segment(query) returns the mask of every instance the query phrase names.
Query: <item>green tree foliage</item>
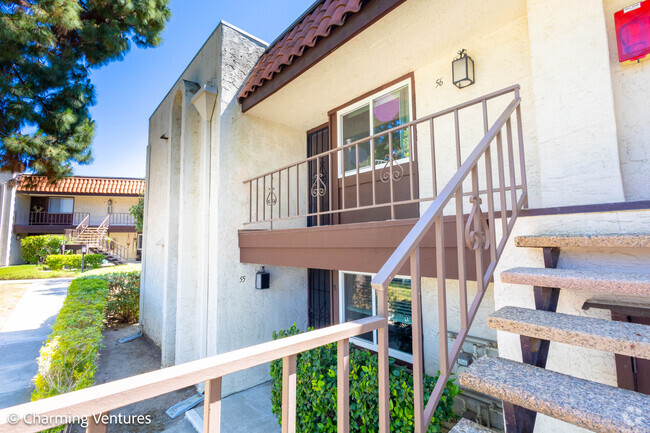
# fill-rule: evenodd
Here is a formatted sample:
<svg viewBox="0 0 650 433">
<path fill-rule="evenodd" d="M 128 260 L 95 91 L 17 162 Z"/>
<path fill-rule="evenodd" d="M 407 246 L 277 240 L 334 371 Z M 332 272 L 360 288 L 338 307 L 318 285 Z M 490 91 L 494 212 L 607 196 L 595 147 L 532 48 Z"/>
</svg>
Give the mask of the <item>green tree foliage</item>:
<svg viewBox="0 0 650 433">
<path fill-rule="evenodd" d="M 71 162 L 87 163 L 92 160 L 90 146 L 94 133 L 94 123 L 89 114 L 89 107 L 95 103 L 94 87 L 89 79 L 91 70 L 124 57 L 133 43 L 139 47 L 152 47 L 160 44 L 160 34 L 170 16 L 167 0 L 0 0 L 0 120 L 0 168 L 20 172 L 28 170 L 54 178 L 71 173 Z"/>
<path fill-rule="evenodd" d="M 304 433 L 317 432 L 336 433 L 337 416 L 337 349 L 335 343 L 301 353 L 297 357 L 297 430 Z M 378 371 L 377 354 L 351 346 L 350 353 L 350 382 L 349 386 L 350 404 L 350 432 L 365 433 L 377 432 L 379 427 L 378 412 Z M 405 367 L 396 365 L 391 358 L 390 363 L 390 392 L 391 432 L 409 433 L 414 431 L 413 390 L 413 377 Z M 452 379 L 447 384 L 427 432 L 432 433 L 443 431 L 443 422 L 454 420 L 453 399 L 461 391 Z M 282 380 L 282 360 L 271 361 L 272 395 L 272 409 L 281 424 Z M 431 394 L 438 378 L 424 375 L 424 390 L 425 404 Z M 293 325 L 290 329 L 273 333 L 273 338 L 278 339 L 297 334 L 301 332 Z"/>
<path fill-rule="evenodd" d="M 137 232 L 143 232 L 144 206 L 144 197 L 140 196 L 137 204 L 130 207 L 129 212 L 134 217 L 135 223 L 135 227 Z"/>
<path fill-rule="evenodd" d="M 59 235 L 40 235 L 38 236 L 29 236 L 21 240 L 21 254 L 24 261 L 31 264 L 44 263 L 48 255 L 59 254 L 61 246 L 66 243 L 66 237 Z"/>
</svg>

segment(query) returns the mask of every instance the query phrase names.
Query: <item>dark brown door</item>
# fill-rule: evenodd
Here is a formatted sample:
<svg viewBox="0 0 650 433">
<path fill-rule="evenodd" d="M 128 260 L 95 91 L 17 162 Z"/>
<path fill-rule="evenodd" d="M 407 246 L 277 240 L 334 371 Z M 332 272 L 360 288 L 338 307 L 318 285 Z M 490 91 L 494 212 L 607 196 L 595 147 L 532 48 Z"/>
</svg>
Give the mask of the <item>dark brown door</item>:
<svg viewBox="0 0 650 433">
<path fill-rule="evenodd" d="M 310 162 L 309 167 L 308 179 L 309 183 L 308 188 L 309 194 L 309 213 L 321 212 L 329 210 L 330 196 L 329 185 L 329 160 L 321 157 L 318 161 L 314 160 Z M 307 158 L 320 154 L 329 150 L 329 128 L 325 127 L 321 129 L 307 134 Z M 322 215 L 319 221 L 317 216 L 308 217 L 308 227 L 331 224 L 331 215 Z"/>
<path fill-rule="evenodd" d="M 619 355 L 615 355 L 616 360 L 617 378 L 619 387 L 650 395 L 650 360 Z M 649 325 L 650 325 L 650 317 L 645 317 L 628 315 L 623 313 L 612 311 L 612 320 Z"/>
<path fill-rule="evenodd" d="M 48 209 L 49 199 L 48 197 L 33 196 L 30 199 L 30 206 L 29 223 L 30 225 L 49 224 L 47 216 Z"/>
<path fill-rule="evenodd" d="M 332 271 L 319 269 L 308 269 L 308 320 L 309 326 L 318 329 L 332 325 Z"/>
</svg>

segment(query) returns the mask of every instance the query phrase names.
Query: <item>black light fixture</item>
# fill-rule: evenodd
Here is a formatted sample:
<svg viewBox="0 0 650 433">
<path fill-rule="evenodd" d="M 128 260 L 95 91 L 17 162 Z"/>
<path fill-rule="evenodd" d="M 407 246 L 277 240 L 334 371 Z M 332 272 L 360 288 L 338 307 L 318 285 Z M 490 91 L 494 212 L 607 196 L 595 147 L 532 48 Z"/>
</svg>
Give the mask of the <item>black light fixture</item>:
<svg viewBox="0 0 650 433">
<path fill-rule="evenodd" d="M 452 76 L 453 84 L 460 88 L 466 87 L 475 83 L 474 66 L 474 62 L 471 57 L 467 56 L 467 50 L 463 49 L 458 52 L 459 56 L 452 61 Z"/>
<path fill-rule="evenodd" d="M 255 288 L 261 290 L 270 288 L 270 273 L 266 271 L 264 267 L 263 266 L 260 272 L 259 270 L 256 274 L 256 279 Z"/>
</svg>

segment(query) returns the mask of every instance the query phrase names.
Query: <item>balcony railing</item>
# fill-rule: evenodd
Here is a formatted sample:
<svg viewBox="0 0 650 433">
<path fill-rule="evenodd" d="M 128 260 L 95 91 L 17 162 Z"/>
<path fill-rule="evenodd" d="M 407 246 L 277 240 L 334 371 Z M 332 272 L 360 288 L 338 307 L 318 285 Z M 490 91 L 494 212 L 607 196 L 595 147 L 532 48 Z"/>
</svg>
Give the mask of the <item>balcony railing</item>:
<svg viewBox="0 0 650 433">
<path fill-rule="evenodd" d="M 135 221 L 133 217 L 130 213 L 111 213 L 109 223 L 110 226 L 135 226 Z"/>
<path fill-rule="evenodd" d="M 21 225 L 47 225 L 70 226 L 77 226 L 90 214 L 85 212 L 61 213 L 39 212 L 31 212 L 17 211 L 15 214 L 15 219 L 14 224 Z"/>
<path fill-rule="evenodd" d="M 203 432 L 216 433 L 220 431 L 222 377 L 240 371 L 279 359 L 283 359 L 282 432 L 296 432 L 296 404 L 297 392 L 296 368 L 297 354 L 332 343 L 338 343 L 337 382 L 339 391 L 337 395 L 337 425 L 340 432 L 349 432 L 349 339 L 376 330 L 387 333 L 387 321 L 385 317 L 374 316 L 359 320 L 329 327 L 257 345 L 116 381 L 0 410 L 0 432 L 36 432 L 55 426 L 36 423 L 25 423 L 25 419 L 88 419 L 87 433 L 107 432 L 106 425 L 96 421 L 112 410 L 199 383 L 205 382 L 204 425 Z M 379 394 L 380 418 L 389 416 L 381 410 L 387 410 L 389 394 Z M 381 389 L 388 389 L 389 377 L 385 375 L 378 377 Z"/>
<path fill-rule="evenodd" d="M 432 201 L 438 197 L 438 186 L 444 186 L 478 142 L 488 131 L 490 111 L 499 115 L 508 103 L 507 94 L 519 99 L 519 86 L 515 85 L 364 138 L 346 143 L 336 148 L 246 180 L 249 194 L 249 216 L 246 224 L 268 223 L 273 229 L 273 222 L 308 217 L 317 225 L 330 222 L 331 215 L 385 208 L 390 209 L 390 219 L 395 219 L 398 207 Z M 517 116 L 515 123 L 518 144 L 517 148 L 508 147 L 508 165 L 518 169 L 513 160 L 523 161 L 523 142 L 521 117 Z M 505 188 L 526 193 L 525 171 L 521 169 L 519 182 L 513 174 Z M 423 165 L 426 158 L 430 157 L 431 173 L 418 172 L 418 165 Z M 418 142 L 426 143 L 426 153 L 421 155 Z M 467 191 L 462 197 L 469 198 L 473 194 Z M 485 185 L 481 184 L 481 194 L 486 193 Z"/>
</svg>

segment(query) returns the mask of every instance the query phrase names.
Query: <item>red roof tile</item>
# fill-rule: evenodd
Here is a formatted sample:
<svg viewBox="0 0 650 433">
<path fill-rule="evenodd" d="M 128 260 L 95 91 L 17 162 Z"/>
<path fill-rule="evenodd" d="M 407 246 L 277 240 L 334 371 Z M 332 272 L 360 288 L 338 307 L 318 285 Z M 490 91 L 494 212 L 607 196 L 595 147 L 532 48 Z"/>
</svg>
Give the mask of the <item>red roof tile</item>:
<svg viewBox="0 0 650 433">
<path fill-rule="evenodd" d="M 304 16 L 301 20 L 270 46 L 258 61 L 239 95 L 240 103 L 257 88 L 263 85 L 265 81 L 271 80 L 283 67 L 291 64 L 295 58 L 301 56 L 307 48 L 315 46 L 319 40 L 328 36 L 335 27 L 342 26 L 349 15 L 359 12 L 362 7 L 363 0 L 324 0 Z"/>
<path fill-rule="evenodd" d="M 74 176 L 61 179 L 54 183 L 50 182 L 47 178 L 38 176 L 22 176 L 18 182 L 17 188 L 17 192 L 46 193 L 73 194 L 116 195 L 126 195 L 137 196 L 144 193 L 145 183 L 144 179 L 122 178 L 110 178 L 88 177 Z"/>
</svg>

